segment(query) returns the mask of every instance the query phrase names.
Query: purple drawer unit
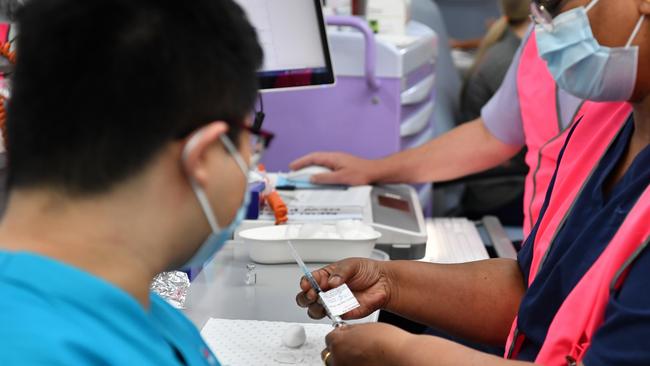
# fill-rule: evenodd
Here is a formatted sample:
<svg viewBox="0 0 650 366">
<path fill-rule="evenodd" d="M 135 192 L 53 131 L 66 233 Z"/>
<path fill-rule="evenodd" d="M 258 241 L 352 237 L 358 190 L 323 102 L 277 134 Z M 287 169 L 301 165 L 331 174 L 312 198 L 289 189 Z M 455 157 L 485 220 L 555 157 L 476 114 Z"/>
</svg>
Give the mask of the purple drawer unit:
<svg viewBox="0 0 650 366">
<path fill-rule="evenodd" d="M 437 38 L 434 32 L 419 23 L 412 22 L 408 28 L 411 39 L 408 45 L 399 47 L 380 37 L 375 37 L 363 20 L 353 17 L 330 17 L 327 22 L 338 27 L 330 27 L 329 34 L 330 46 L 337 79 L 336 85 L 332 87 L 272 92 L 264 94 L 265 111 L 267 116 L 265 127 L 276 133 L 276 140 L 265 154 L 264 163 L 269 171 L 286 171 L 290 162 L 303 155 L 317 151 L 341 151 L 371 159 L 380 158 L 423 143 L 434 137 L 435 63 Z M 430 186 L 424 186 L 421 195 L 424 207 L 430 207 Z"/>
</svg>

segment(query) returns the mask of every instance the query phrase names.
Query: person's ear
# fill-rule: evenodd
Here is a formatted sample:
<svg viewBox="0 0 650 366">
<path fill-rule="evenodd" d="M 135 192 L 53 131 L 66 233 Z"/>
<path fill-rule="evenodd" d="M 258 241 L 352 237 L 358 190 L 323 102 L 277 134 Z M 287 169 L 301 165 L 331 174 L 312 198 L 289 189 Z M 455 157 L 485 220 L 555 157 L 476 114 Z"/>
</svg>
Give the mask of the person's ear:
<svg viewBox="0 0 650 366">
<path fill-rule="evenodd" d="M 183 149 L 182 158 L 183 169 L 188 177 L 201 186 L 205 186 L 207 182 L 208 172 L 208 153 L 220 140 L 220 136 L 224 134 L 228 131 L 228 126 L 225 122 L 217 121 L 204 126 L 193 133 L 188 139 Z"/>
</svg>

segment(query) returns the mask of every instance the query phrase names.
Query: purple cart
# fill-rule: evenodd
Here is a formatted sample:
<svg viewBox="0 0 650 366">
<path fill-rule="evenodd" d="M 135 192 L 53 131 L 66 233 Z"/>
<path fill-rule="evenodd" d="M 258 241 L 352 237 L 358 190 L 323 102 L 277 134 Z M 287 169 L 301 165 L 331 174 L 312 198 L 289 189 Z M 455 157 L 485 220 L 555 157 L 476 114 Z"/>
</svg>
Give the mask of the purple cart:
<svg viewBox="0 0 650 366">
<path fill-rule="evenodd" d="M 342 151 L 367 158 L 376 159 L 422 144 L 433 137 L 435 88 L 434 62 L 436 57 L 437 39 L 435 33 L 426 26 L 412 21 L 408 28 L 409 40 L 398 40 L 406 45 L 396 46 L 393 41 L 376 37 L 363 20 L 355 17 L 331 17 L 327 20 L 330 27 L 328 32 L 331 52 L 337 79 L 336 86 L 330 87 L 265 93 L 264 98 L 267 117 L 265 127 L 276 133 L 277 138 L 265 155 L 264 162 L 270 171 L 286 171 L 290 162 L 299 157 L 315 151 Z M 420 187 L 420 196 L 424 207 L 431 207 L 431 185 Z"/>
</svg>

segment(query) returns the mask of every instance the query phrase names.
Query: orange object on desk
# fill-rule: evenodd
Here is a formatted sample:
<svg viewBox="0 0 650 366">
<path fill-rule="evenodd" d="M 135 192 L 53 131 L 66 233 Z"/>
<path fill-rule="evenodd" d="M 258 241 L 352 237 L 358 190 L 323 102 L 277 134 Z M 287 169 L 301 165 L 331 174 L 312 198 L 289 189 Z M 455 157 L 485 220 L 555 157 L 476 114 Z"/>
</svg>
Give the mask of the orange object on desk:
<svg viewBox="0 0 650 366">
<path fill-rule="evenodd" d="M 276 225 L 284 224 L 288 222 L 288 209 L 286 205 L 280 196 L 277 191 L 273 191 L 273 192 L 266 196 L 265 199 L 267 203 L 273 212 L 276 220 Z"/>
<path fill-rule="evenodd" d="M 280 225 L 284 224 L 288 222 L 288 209 L 286 205 L 281 197 L 277 191 L 273 189 L 268 193 L 264 194 L 264 199 L 274 213 L 275 221 L 275 225 Z M 258 170 L 263 173 L 266 178 L 266 170 L 263 164 L 258 164 Z M 267 187 L 270 187 L 270 183 L 267 178 L 266 181 Z"/>
</svg>

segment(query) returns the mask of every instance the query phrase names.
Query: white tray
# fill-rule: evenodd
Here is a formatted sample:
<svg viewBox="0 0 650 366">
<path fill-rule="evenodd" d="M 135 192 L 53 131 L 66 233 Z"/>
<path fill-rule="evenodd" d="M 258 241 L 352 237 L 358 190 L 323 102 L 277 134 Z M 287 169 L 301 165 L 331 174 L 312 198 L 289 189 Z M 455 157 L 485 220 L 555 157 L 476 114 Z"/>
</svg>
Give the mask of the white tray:
<svg viewBox="0 0 650 366">
<path fill-rule="evenodd" d="M 295 238 L 287 239 L 287 232 L 291 233 L 290 228 L 286 225 L 262 227 L 243 231 L 238 235 L 248 246 L 250 258 L 255 262 L 265 264 L 291 263 L 295 262 L 288 248 L 289 239 L 304 261 L 312 263 L 330 263 L 352 257 L 369 258 L 372 254 L 376 241 L 381 237 L 380 233 L 373 230 L 373 235 L 354 239 L 339 239 L 313 238 L 307 239 Z"/>
</svg>

